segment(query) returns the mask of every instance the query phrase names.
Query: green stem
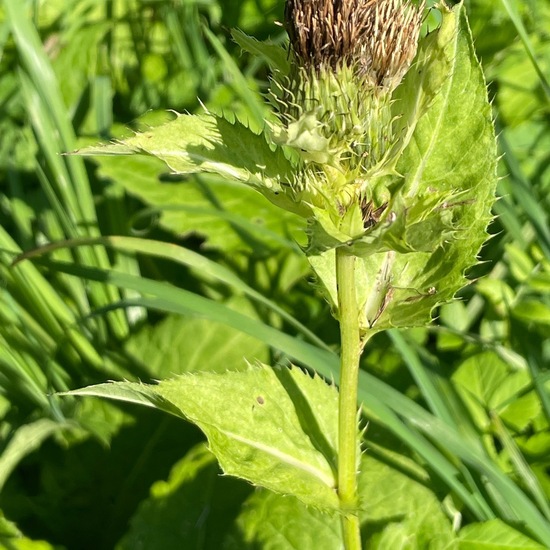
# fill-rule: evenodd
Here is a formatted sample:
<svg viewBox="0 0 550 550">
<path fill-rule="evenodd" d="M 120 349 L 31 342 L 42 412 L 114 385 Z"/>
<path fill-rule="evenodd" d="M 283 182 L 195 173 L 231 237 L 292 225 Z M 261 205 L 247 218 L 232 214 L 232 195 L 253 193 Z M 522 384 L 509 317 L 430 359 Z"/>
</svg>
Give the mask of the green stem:
<svg viewBox="0 0 550 550">
<path fill-rule="evenodd" d="M 338 467 L 338 492 L 343 513 L 342 523 L 345 550 L 361 550 L 360 525 L 358 515 L 357 480 L 357 400 L 359 361 L 362 349 L 359 322 L 359 315 L 356 292 L 355 277 L 355 257 L 346 253 L 343 248 L 336 248 L 336 270 L 341 341 L 340 383 L 339 394 L 339 429 L 338 442 L 339 446 Z"/>
</svg>

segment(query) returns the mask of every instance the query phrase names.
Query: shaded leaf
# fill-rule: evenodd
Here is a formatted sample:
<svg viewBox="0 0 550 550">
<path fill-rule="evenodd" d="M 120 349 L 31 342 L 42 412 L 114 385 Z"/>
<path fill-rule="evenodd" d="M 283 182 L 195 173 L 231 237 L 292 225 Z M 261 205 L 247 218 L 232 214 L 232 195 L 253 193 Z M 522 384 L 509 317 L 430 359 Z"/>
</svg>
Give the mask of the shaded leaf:
<svg viewBox="0 0 550 550">
<path fill-rule="evenodd" d="M 184 181 L 166 181 L 166 165 L 156 158 L 139 155 L 134 155 L 123 160 L 113 157 L 98 157 L 94 160 L 99 166 L 99 174 L 120 184 L 132 195 L 136 196 L 154 209 L 150 213 L 145 212 L 148 218 L 160 214 L 160 225 L 179 235 L 198 234 L 206 239 L 205 247 L 216 248 L 229 252 L 251 248 L 262 251 L 267 247 L 292 247 L 295 233 L 303 231 L 304 224 L 302 219 L 287 211 L 276 207 L 252 189 L 243 184 L 212 177 L 189 178 Z M 144 222 L 138 218 L 135 223 L 139 228 Z"/>
<path fill-rule="evenodd" d="M 17 428 L 13 436 L 3 450 L 0 456 L 0 490 L 7 479 L 22 458 L 34 451 L 41 445 L 43 441 L 58 431 L 66 428 L 67 426 L 46 418 L 42 418 L 31 423 L 23 425 Z"/>
<path fill-rule="evenodd" d="M 20 531 L 14 523 L 6 519 L 0 510 L 0 547 L 7 550 L 54 550 L 60 547 L 56 547 L 45 541 L 39 541 L 28 538 Z"/>
<path fill-rule="evenodd" d="M 255 550 L 260 548 L 274 550 L 339 550 L 342 546 L 340 520 L 337 516 L 330 516 L 310 507 L 305 506 L 295 498 L 289 496 L 285 497 L 266 490 L 262 490 L 254 493 L 245 503 L 236 521 L 234 528 L 222 546 L 222 550 Z"/>
<path fill-rule="evenodd" d="M 130 528 L 128 532 L 117 546 L 117 550 L 179 550 L 184 547 L 188 550 L 218 549 L 234 515 L 250 490 L 247 485 L 234 479 L 221 476 L 215 457 L 206 448 L 205 444 L 200 444 L 189 452 L 184 458 L 174 465 L 167 481 L 159 481 L 153 484 L 148 498 L 142 502 L 130 522 Z"/>
<path fill-rule="evenodd" d="M 427 487 L 401 472 L 367 455 L 363 460 L 359 480 L 359 493 L 364 513 L 360 516 L 365 537 L 371 537 L 369 548 L 380 550 L 391 548 L 406 548 L 411 550 L 436 549 L 441 550 L 452 547 L 455 536 L 452 531 L 451 524 L 435 494 Z"/>
</svg>

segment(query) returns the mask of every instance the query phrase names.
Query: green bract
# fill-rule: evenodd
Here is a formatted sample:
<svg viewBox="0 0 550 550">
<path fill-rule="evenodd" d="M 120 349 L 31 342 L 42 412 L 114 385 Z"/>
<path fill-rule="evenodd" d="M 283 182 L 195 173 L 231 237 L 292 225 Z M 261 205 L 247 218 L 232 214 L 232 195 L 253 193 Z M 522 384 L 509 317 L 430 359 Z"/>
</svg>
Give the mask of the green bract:
<svg viewBox="0 0 550 550">
<path fill-rule="evenodd" d="M 309 220 L 307 255 L 337 316 L 335 250 L 341 247 L 359 259 L 355 266 L 361 328 L 373 331 L 426 324 L 434 307 L 450 299 L 467 281 L 464 274 L 473 264 L 485 238 L 495 191 L 497 158 L 494 131 L 483 73 L 476 58 L 463 4 L 450 9 L 441 3 L 441 27 L 419 40 L 417 53 L 407 73 L 403 75 L 416 48 L 420 12 L 408 4 L 403 7 L 395 2 L 381 2 L 382 9 L 392 8 L 409 26 L 404 39 L 407 49 L 396 67 L 390 58 L 372 62 L 381 46 L 375 41 L 334 61 L 335 52 L 325 59 L 308 43 L 302 43 L 291 28 L 293 43 L 290 54 L 285 47 L 261 43 L 237 31 L 232 34 L 242 48 L 265 59 L 272 69 L 273 77 L 269 97 L 274 116 L 268 116 L 261 136 L 242 123 L 211 114 L 179 115 L 174 121 L 118 143 L 83 149 L 80 154 L 147 154 L 163 159 L 174 173 L 211 172 L 252 186 L 277 205 Z"/>
</svg>

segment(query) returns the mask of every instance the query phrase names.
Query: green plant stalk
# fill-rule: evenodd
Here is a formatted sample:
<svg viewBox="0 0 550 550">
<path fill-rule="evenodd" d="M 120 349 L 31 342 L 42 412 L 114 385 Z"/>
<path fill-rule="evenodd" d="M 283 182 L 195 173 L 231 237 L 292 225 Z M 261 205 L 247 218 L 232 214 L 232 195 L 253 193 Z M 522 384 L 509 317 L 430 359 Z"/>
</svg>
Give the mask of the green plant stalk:
<svg viewBox="0 0 550 550">
<path fill-rule="evenodd" d="M 348 254 L 342 246 L 336 249 L 336 271 L 341 344 L 338 434 L 338 493 L 342 510 L 342 527 L 345 550 L 361 550 L 361 543 L 360 527 L 358 514 L 357 479 L 357 404 L 359 361 L 362 350 L 355 279 L 355 256 Z"/>
</svg>

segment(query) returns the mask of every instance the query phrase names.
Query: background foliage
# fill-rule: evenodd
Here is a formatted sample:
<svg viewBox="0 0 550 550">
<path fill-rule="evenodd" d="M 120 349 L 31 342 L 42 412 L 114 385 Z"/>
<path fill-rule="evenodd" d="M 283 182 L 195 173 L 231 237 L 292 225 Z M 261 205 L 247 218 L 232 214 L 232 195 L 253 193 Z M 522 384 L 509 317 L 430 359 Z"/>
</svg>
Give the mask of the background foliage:
<svg viewBox="0 0 550 550">
<path fill-rule="evenodd" d="M 212 176 L 168 177 L 162 164 L 150 157 L 99 158 L 90 162 L 60 153 L 156 124 L 172 116 L 167 109 L 234 113 L 260 128 L 266 111 L 259 93 L 267 86 L 267 69 L 232 42 L 228 29 L 237 27 L 260 39 L 283 40 L 282 3 L 271 0 L 50 0 L 41 3 L 4 0 L 0 7 L 0 505 L 0 544 L 9 548 L 182 548 L 236 548 L 337 549 L 338 523 L 299 503 L 222 476 L 196 428 L 160 412 L 100 400 L 60 398 L 53 393 L 113 379 L 150 381 L 183 372 L 245 370 L 245 359 L 273 364 L 299 361 L 304 366 L 329 369 L 338 345 L 338 330 L 297 246 L 304 243 L 300 219 L 276 209 L 256 192 Z M 470 276 L 477 281 L 462 292 L 460 300 L 441 308 L 433 328 L 376 335 L 364 356 L 360 391 L 368 421 L 361 492 L 368 496 L 363 518 L 372 548 L 479 547 L 491 539 L 494 548 L 538 548 L 550 546 L 550 381 L 550 231 L 548 222 L 550 181 L 549 68 L 550 1 L 472 0 L 466 2 L 477 49 L 490 86 L 501 153 L 499 195 L 491 239 L 481 252 L 485 262 Z M 20 252 L 65 239 L 93 238 L 120 235 L 91 246 L 59 247 L 32 261 L 11 264 Z"/>
</svg>

